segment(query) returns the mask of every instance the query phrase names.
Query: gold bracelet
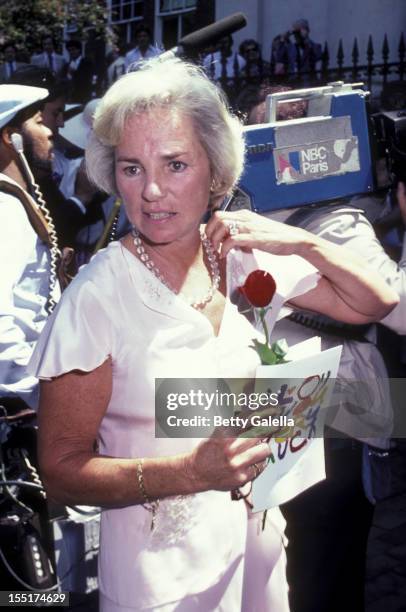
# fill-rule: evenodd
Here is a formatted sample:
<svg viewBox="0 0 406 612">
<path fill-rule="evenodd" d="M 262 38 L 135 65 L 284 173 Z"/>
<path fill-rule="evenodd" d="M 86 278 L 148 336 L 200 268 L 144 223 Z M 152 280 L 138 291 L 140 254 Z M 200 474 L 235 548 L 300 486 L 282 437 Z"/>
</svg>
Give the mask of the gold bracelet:
<svg viewBox="0 0 406 612">
<path fill-rule="evenodd" d="M 159 500 L 151 501 L 149 498 L 147 493 L 143 476 L 143 467 L 144 459 L 142 458 L 137 461 L 137 475 L 139 487 L 140 490 L 145 503 L 141 504 L 147 511 L 151 512 L 151 524 L 150 531 L 152 532 L 155 527 L 156 518 L 159 506 Z"/>
</svg>

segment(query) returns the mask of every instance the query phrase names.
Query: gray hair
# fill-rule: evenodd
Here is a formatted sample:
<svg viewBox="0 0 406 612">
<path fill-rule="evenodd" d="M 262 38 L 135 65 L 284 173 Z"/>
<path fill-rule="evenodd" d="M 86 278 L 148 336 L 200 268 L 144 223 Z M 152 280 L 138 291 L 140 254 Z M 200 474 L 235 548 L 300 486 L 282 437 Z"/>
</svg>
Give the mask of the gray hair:
<svg viewBox="0 0 406 612">
<path fill-rule="evenodd" d="M 93 132 L 89 139 L 86 151 L 86 165 L 90 180 L 102 190 L 111 194 L 117 194 L 114 169 L 114 149 L 120 141 L 127 122 L 134 115 L 161 108 L 175 109 L 191 118 L 201 143 L 207 154 L 211 169 L 212 180 L 211 201 L 230 193 L 243 171 L 245 149 L 241 123 L 228 109 L 224 95 L 198 66 L 178 60 L 159 61 L 155 58 L 144 63 L 139 70 L 126 74 L 113 84 L 103 97 L 94 115 Z"/>
</svg>

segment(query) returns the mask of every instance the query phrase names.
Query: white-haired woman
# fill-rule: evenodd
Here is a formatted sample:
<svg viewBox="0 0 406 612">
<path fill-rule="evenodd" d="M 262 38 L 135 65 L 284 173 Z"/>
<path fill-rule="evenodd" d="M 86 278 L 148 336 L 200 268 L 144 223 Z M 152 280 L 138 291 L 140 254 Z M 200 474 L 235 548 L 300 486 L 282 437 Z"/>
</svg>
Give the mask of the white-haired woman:
<svg viewBox="0 0 406 612">
<path fill-rule="evenodd" d="M 42 475 L 50 495 L 67 504 L 89 504 L 102 506 L 99 585 L 102 611 L 152 610 L 185 612 L 215 610 L 231 612 L 288 609 L 282 541 L 276 513 L 262 532 L 256 514 L 248 520 L 245 501 L 231 501 L 230 491 L 252 480 L 265 465 L 269 446 L 255 439 L 212 437 L 204 440 L 155 438 L 154 409 L 154 382 L 156 378 L 252 377 L 259 359 L 250 347 L 255 329 L 230 301 L 230 293 L 240 276 L 258 265 L 270 268 L 283 292 L 278 302 L 288 297 L 291 305 L 316 310 L 350 322 L 362 323 L 386 315 L 397 301 L 385 284 L 341 251 L 318 238 L 246 212 L 234 213 L 215 212 L 204 229 L 200 219 L 232 189 L 243 168 L 244 147 L 240 122 L 230 114 L 219 91 L 198 68 L 179 61 L 152 61 L 117 81 L 102 99 L 95 116 L 94 131 L 86 156 L 89 174 L 97 186 L 122 198 L 134 231 L 93 258 L 69 287 L 42 338 L 30 368 L 42 381 L 39 447 Z"/>
</svg>

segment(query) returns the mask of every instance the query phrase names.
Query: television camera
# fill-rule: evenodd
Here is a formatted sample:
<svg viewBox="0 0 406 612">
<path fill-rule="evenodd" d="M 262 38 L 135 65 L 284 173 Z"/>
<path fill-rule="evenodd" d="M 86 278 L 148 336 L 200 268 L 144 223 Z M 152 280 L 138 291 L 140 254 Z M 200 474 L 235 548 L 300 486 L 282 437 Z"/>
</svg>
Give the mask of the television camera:
<svg viewBox="0 0 406 612">
<path fill-rule="evenodd" d="M 244 127 L 247 149 L 247 163 L 236 194 L 224 207 L 228 209 L 249 208 L 258 213 L 266 215 L 278 210 L 323 204 L 351 199 L 355 196 L 371 195 L 381 187 L 390 188 L 390 183 L 378 184 L 376 169 L 378 159 L 382 157 L 393 180 L 406 180 L 406 111 L 369 114 L 368 94 L 361 83 L 346 84 L 340 81 L 320 87 L 278 92 L 267 96 L 264 123 Z M 299 102 L 303 111 L 301 117 L 277 121 L 278 110 L 283 104 L 293 105 Z"/>
</svg>

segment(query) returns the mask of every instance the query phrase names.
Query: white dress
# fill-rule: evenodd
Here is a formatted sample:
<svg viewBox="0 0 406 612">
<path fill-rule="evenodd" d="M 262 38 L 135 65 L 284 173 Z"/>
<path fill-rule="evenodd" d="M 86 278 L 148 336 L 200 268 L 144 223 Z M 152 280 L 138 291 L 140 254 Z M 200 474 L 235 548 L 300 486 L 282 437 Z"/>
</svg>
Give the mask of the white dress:
<svg viewBox="0 0 406 612">
<path fill-rule="evenodd" d="M 46 327 L 30 365 L 32 371 L 41 378 L 53 377 L 74 369 L 91 371 L 112 356 L 113 386 L 111 399 L 99 432 L 100 452 L 111 456 L 126 457 L 165 456 L 189 451 L 199 442 L 195 439 L 155 438 L 154 403 L 154 378 L 177 377 L 246 377 L 254 375 L 258 360 L 256 352 L 249 346 L 256 332 L 228 298 L 218 337 L 206 317 L 168 290 L 121 243 L 111 243 L 108 248 L 96 255 L 71 284 Z M 263 531 L 258 528 L 262 515 L 254 515 L 248 523 L 245 503 L 232 501 L 228 492 L 208 491 L 200 494 L 167 498 L 160 502 L 156 528 L 150 532 L 151 514 L 140 505 L 102 511 L 99 580 L 102 612 L 123 612 L 127 610 L 193 611 L 258 612 L 288 610 L 286 581 L 284 577 L 285 556 L 282 541 L 284 524 L 278 508 L 269 513 L 268 527 Z M 234 252 L 228 258 L 228 285 L 231 289 L 242 282 L 249 270 L 267 265 L 284 293 L 273 300 L 280 306 L 284 298 L 302 293 L 318 282 L 314 268 L 299 257 L 277 257 L 258 252 L 259 266 L 253 256 Z"/>
</svg>

